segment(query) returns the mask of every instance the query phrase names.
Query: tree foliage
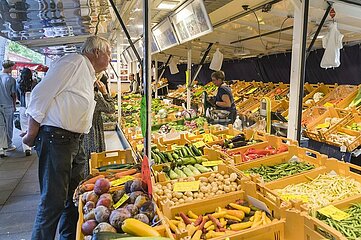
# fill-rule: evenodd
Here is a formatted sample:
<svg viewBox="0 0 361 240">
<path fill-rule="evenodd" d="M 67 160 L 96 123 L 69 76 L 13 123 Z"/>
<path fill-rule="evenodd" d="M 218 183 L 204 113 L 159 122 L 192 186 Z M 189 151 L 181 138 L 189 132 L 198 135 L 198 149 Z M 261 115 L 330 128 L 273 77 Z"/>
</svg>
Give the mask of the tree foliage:
<svg viewBox="0 0 361 240">
<path fill-rule="evenodd" d="M 27 58 L 31 59 L 33 63 L 37 63 L 44 64 L 45 62 L 45 56 L 32 50 L 22 45 L 12 41 L 9 41 L 8 47 L 8 51 L 12 52 Z"/>
</svg>

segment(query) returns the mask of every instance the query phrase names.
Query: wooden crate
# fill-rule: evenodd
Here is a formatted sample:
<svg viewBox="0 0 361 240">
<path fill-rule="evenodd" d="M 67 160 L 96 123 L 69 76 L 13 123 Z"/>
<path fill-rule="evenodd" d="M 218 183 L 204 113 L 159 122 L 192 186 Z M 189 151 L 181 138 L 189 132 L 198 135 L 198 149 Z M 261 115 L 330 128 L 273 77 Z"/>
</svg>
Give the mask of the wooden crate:
<svg viewBox="0 0 361 240">
<path fill-rule="evenodd" d="M 187 213 L 190 209 L 197 215 L 199 215 L 214 211 L 218 207 L 226 207 L 229 203 L 233 203 L 239 199 L 247 199 L 246 193 L 243 191 L 240 191 L 227 194 L 220 197 L 216 197 L 195 202 L 185 205 L 180 205 L 175 207 L 171 207 L 163 211 L 164 215 L 170 219 L 174 218 L 179 212 Z M 211 238 L 214 240 L 218 240 L 228 238 L 234 240 L 242 240 L 240 239 L 249 240 L 280 240 L 285 239 L 284 236 L 285 220 L 281 218 L 281 220 L 273 222 L 269 225 L 261 226 L 253 229 L 249 229 L 243 230 L 223 237 Z"/>
<path fill-rule="evenodd" d="M 76 234 L 76 240 L 82 240 L 84 239 L 84 235 L 82 232 L 81 227 L 84 222 L 83 205 L 84 207 L 84 205 L 81 199 L 82 199 L 82 196 L 79 197 L 78 206 L 78 213 L 79 215 L 77 223 Z M 173 237 L 168 225 L 165 223 L 163 215 L 157 206 L 156 211 L 156 212 L 160 219 L 162 219 L 162 225 L 161 225 L 154 227 L 155 230 L 159 232 L 161 236 L 173 239 Z"/>
<path fill-rule="evenodd" d="M 349 113 L 349 112 L 345 110 L 337 109 L 330 107 L 326 112 L 316 118 L 311 122 L 309 122 L 306 126 L 306 131 L 305 129 L 306 136 L 314 140 L 322 142 L 325 138 L 325 134 L 326 135 L 335 128 L 340 125 L 344 124 L 345 120 L 345 118 Z M 339 118 L 339 120 L 336 124 L 331 124 L 329 128 L 327 129 L 322 130 L 316 129 L 319 124 L 325 123 L 326 119 L 327 118 Z"/>
<path fill-rule="evenodd" d="M 357 91 L 358 87 L 357 85 L 340 85 L 338 86 L 328 94 L 321 100 L 316 104 L 319 106 L 324 106 L 329 107 L 330 104 L 334 106 L 335 107 L 337 107 L 338 104 L 341 104 L 342 100 L 346 99 L 347 97 Z"/>
<path fill-rule="evenodd" d="M 352 130 L 345 128 L 341 125 L 340 125 L 336 128 L 332 129 L 332 131 L 328 132 L 326 136 L 325 137 L 325 142 L 328 144 L 340 147 L 343 145 L 344 145 L 347 147 L 347 151 L 351 152 L 355 149 L 359 147 L 361 144 L 361 132 L 359 131 Z M 336 142 L 331 139 L 332 134 L 336 134 L 337 133 L 343 133 L 352 136 L 356 137 L 355 138 L 352 142 L 346 143 L 347 142 L 344 143 Z"/>
<path fill-rule="evenodd" d="M 239 165 L 234 167 L 239 175 L 245 177 L 243 178 L 248 178 L 254 182 L 261 184 L 263 181 L 261 176 L 257 175 L 246 176 L 243 171 L 256 167 L 260 167 L 261 165 L 266 166 L 272 166 L 284 163 L 289 161 L 294 156 L 298 157 L 298 161 L 306 162 L 315 166 L 315 169 L 319 167 L 324 166 L 328 158 L 326 155 L 317 152 L 312 150 L 290 145 L 287 154 L 274 155 L 270 156 L 265 159 L 256 160 Z M 284 179 L 304 173 L 305 172 L 299 173 L 281 178 L 274 181 L 270 181 L 273 183 L 281 179 Z M 308 171 L 313 171 L 313 169 Z"/>
<path fill-rule="evenodd" d="M 127 150 L 112 150 L 106 151 L 99 153 L 91 153 L 91 157 L 89 160 L 89 164 L 90 174 L 97 172 L 96 168 L 112 164 L 117 164 L 134 163 L 134 161 L 131 150 L 129 149 L 125 149 Z"/>
<path fill-rule="evenodd" d="M 348 109 L 348 107 L 353 100 L 357 95 L 359 91 L 359 89 L 361 85 L 360 85 L 358 86 L 357 86 L 355 90 L 342 100 L 337 104 L 336 105 L 337 108 L 344 109 Z"/>
<path fill-rule="evenodd" d="M 291 145 L 298 145 L 297 141 L 277 136 L 270 135 L 266 135 L 265 137 L 265 141 L 251 145 L 246 146 L 233 149 L 226 152 L 232 159 L 233 157 L 234 164 L 243 164 L 242 160 L 242 156 L 240 154 L 236 154 L 232 156 L 231 157 L 232 153 L 236 153 L 239 152 L 243 154 L 250 148 L 261 149 L 263 149 L 267 147 L 267 146 L 271 146 L 277 149 L 279 147 L 284 144 Z M 268 156 L 267 157 L 256 159 L 256 161 L 259 160 L 267 158 Z"/>
<path fill-rule="evenodd" d="M 183 145 L 192 143 L 187 139 L 186 140 L 185 134 L 181 133 L 180 135 L 179 133 L 179 137 L 172 139 L 164 139 L 164 137 L 157 138 L 156 141 L 157 148 L 161 151 L 167 151 L 172 150 L 172 145 Z"/>
<path fill-rule="evenodd" d="M 322 83 L 320 84 L 319 84 L 317 88 L 316 88 L 303 98 L 303 106 L 307 108 L 317 105 L 317 103 L 313 102 L 313 104 L 306 104 L 306 101 L 310 99 L 313 99 L 313 97 L 316 92 L 320 92 L 324 94 L 324 97 L 326 97 L 326 95 L 332 91 L 328 86 Z"/>
<path fill-rule="evenodd" d="M 168 214 L 171 209 L 175 207 L 184 206 L 184 207 L 189 206 L 189 205 L 194 203 L 203 201 L 205 199 L 199 200 L 193 200 L 192 203 L 187 203 L 181 204 L 177 206 L 170 206 L 170 205 L 165 197 L 157 195 L 154 191 L 153 193 L 153 198 L 157 203 L 159 207 L 163 212 L 165 216 L 169 216 Z M 218 165 L 218 172 L 224 171 L 224 172 L 228 174 L 235 173 L 233 169 L 226 165 Z M 209 172 L 200 175 L 194 176 L 195 180 L 197 180 L 201 177 L 209 177 L 213 172 Z M 218 199 L 219 197 L 228 196 L 228 195 L 240 192 L 241 191 L 234 191 L 236 192 L 227 193 L 217 196 L 209 197 L 213 199 Z M 173 180 L 169 181 L 156 183 L 165 186 Z M 237 179 L 237 181 L 238 185 L 242 185 L 241 179 Z"/>
<path fill-rule="evenodd" d="M 279 101 L 272 101 L 271 106 L 271 111 L 274 112 L 282 112 L 280 113 L 287 111 L 288 111 L 289 106 L 289 102 L 286 100 L 283 100 Z"/>
<path fill-rule="evenodd" d="M 325 166 L 322 166 L 312 171 L 308 171 L 303 173 L 276 181 L 268 183 L 261 184 L 257 184 L 256 188 L 257 194 L 259 193 L 276 207 L 280 207 L 283 205 L 287 205 L 291 204 L 295 208 L 302 211 L 308 212 L 310 210 L 303 203 L 302 201 L 286 201 L 282 199 L 275 190 L 278 189 L 282 189 L 289 185 L 307 182 L 310 182 L 310 179 L 315 179 L 318 175 L 322 174 L 326 174 L 331 171 L 335 171 L 338 175 L 347 176 L 361 183 L 361 176 L 355 172 L 355 170 L 361 172 L 361 167 L 351 164 L 339 161 L 333 158 L 329 158 L 325 163 Z M 340 201 L 334 201 L 333 204 L 336 204 Z"/>
</svg>

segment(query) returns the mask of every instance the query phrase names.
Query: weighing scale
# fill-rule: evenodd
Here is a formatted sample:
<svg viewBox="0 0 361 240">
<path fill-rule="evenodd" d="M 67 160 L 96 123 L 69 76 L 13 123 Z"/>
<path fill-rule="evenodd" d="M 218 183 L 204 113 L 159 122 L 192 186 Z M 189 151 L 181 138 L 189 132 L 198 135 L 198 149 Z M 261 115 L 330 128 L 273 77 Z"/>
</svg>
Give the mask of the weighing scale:
<svg viewBox="0 0 361 240">
<path fill-rule="evenodd" d="M 266 122 L 265 128 L 265 132 L 270 133 L 271 133 L 271 100 L 267 97 L 263 97 L 260 102 L 260 118 Z"/>
</svg>

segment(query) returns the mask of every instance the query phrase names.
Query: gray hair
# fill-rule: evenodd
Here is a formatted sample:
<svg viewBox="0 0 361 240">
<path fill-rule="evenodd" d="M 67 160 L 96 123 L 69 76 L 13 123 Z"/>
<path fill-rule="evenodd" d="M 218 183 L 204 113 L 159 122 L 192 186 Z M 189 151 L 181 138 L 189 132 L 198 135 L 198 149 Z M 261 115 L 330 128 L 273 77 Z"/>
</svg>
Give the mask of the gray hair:
<svg viewBox="0 0 361 240">
<path fill-rule="evenodd" d="M 95 50 L 97 49 L 103 52 L 106 52 L 108 47 L 110 50 L 110 45 L 107 39 L 97 36 L 89 36 L 84 43 L 81 48 L 81 53 L 83 54 L 87 53 L 91 53 Z"/>
</svg>

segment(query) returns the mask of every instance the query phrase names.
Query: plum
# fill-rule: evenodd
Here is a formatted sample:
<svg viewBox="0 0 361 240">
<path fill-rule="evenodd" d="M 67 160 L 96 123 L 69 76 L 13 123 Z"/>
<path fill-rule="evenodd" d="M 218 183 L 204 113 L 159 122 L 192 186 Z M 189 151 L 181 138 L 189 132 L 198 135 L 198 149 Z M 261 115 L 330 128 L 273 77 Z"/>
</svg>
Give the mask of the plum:
<svg viewBox="0 0 361 240">
<path fill-rule="evenodd" d="M 95 219 L 96 221 L 100 223 L 103 222 L 107 222 L 109 218 L 110 212 L 110 210 L 104 206 L 100 205 L 102 206 L 98 206 L 94 209 Z"/>
<path fill-rule="evenodd" d="M 110 188 L 110 184 L 109 180 L 108 180 L 104 178 L 102 178 L 98 179 L 95 183 L 94 188 L 94 192 L 98 195 L 102 195 L 104 193 L 108 192 Z"/>
</svg>

